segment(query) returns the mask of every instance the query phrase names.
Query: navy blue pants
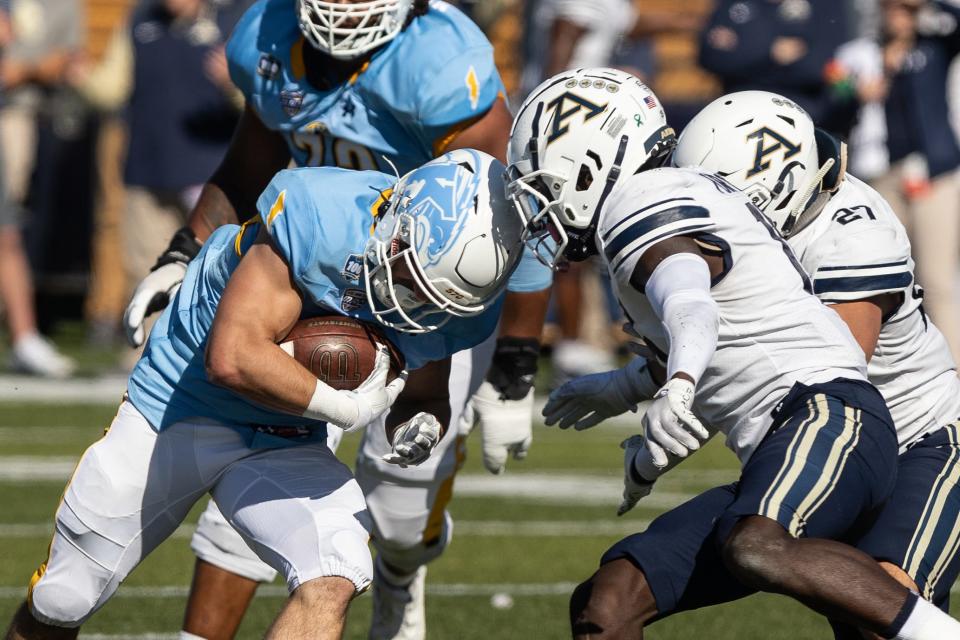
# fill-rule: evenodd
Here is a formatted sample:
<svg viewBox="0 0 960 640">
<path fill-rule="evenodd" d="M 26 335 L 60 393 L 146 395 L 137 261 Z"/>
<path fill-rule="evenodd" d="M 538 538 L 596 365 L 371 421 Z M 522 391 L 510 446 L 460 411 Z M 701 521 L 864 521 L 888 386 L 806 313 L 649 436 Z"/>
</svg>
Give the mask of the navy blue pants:
<svg viewBox="0 0 960 640">
<path fill-rule="evenodd" d="M 739 519 L 756 514 L 778 521 L 792 536 L 854 541 L 866 532 L 895 488 L 897 463 L 897 440 L 889 413 L 880 394 L 868 383 L 841 379 L 813 386 L 796 384 L 775 412 L 771 430 L 748 461 L 737 483 L 711 489 L 656 519 L 646 531 L 622 539 L 603 555 L 601 564 L 626 557 L 643 571 L 657 603 L 658 619 L 674 613 L 742 598 L 754 591 L 740 584 L 724 566 L 719 549 Z"/>
</svg>

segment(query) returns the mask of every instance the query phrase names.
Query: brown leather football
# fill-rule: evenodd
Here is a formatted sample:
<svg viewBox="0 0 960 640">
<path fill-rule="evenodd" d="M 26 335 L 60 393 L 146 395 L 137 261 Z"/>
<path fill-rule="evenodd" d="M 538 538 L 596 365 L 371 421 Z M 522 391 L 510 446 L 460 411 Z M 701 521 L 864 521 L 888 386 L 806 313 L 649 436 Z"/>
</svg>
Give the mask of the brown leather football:
<svg viewBox="0 0 960 640">
<path fill-rule="evenodd" d="M 281 348 L 325 383 L 337 390 L 353 390 L 371 374 L 374 365 L 377 343 L 387 346 L 390 353 L 390 370 L 387 381 L 393 380 L 404 368 L 404 357 L 377 328 L 354 318 L 343 316 L 325 316 L 305 319 L 298 322 L 280 344 Z"/>
</svg>

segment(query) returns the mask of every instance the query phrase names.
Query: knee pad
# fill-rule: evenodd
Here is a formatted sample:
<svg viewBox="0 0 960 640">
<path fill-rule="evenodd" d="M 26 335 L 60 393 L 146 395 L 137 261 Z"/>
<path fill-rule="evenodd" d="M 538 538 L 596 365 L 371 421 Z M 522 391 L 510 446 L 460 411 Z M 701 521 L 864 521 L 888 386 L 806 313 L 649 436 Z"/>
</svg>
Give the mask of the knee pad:
<svg viewBox="0 0 960 640">
<path fill-rule="evenodd" d="M 199 519 L 197 527 L 191 539 L 191 548 L 198 558 L 215 566 L 248 579 L 260 582 L 272 582 L 278 573 L 263 561 L 253 552 L 240 535 L 226 520 L 212 499 Z"/>
<path fill-rule="evenodd" d="M 419 567 L 427 564 L 441 555 L 444 551 L 452 538 L 453 522 L 448 513 L 444 512 L 440 535 L 429 540 L 424 540 L 422 529 L 394 530 L 394 535 L 386 538 L 376 534 L 372 539 L 372 543 L 380 557 L 392 567 L 404 573 L 414 573 Z"/>
<path fill-rule="evenodd" d="M 41 580 L 31 589 L 28 601 L 31 615 L 38 621 L 47 625 L 66 628 L 75 628 L 81 626 L 98 608 L 98 594 L 86 593 L 79 586 L 60 580 Z"/>
</svg>

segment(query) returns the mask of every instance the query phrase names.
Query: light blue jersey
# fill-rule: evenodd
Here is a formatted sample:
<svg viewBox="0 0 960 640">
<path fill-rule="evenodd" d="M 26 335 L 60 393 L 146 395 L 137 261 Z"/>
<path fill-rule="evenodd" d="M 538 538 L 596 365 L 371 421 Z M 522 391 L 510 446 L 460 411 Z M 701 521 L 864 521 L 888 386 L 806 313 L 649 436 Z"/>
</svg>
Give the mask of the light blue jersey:
<svg viewBox="0 0 960 640">
<path fill-rule="evenodd" d="M 472 21 L 452 5 L 432 0 L 429 12 L 417 18 L 371 58 L 367 66 L 348 82 L 321 92 L 306 81 L 303 58 L 304 39 L 299 28 L 293 0 L 260 0 L 245 13 L 226 46 L 231 78 L 266 127 L 283 135 L 297 166 L 337 166 L 350 169 L 392 171 L 384 156 L 404 174 L 441 155 L 453 137 L 488 111 L 505 91 L 494 62 L 492 45 Z M 514 292 L 534 292 L 550 287 L 553 272 L 539 263 L 531 251 L 526 251 L 508 286 Z"/>
<path fill-rule="evenodd" d="M 259 0 L 240 20 L 226 48 L 231 77 L 267 128 L 282 133 L 298 166 L 337 166 L 360 170 L 375 169 L 392 172 L 381 156 L 386 156 L 404 174 L 440 155 L 452 136 L 489 110 L 505 91 L 494 63 L 492 46 L 475 24 L 461 12 L 445 2 L 431 2 L 429 11 L 416 19 L 374 55 L 358 74 L 347 82 L 324 92 L 307 83 L 303 58 L 304 39 L 299 28 L 293 0 Z"/>
<path fill-rule="evenodd" d="M 322 168 L 283 170 L 273 179 L 258 201 L 259 218 L 242 227 L 230 224 L 216 230 L 190 265 L 180 290 L 154 326 L 145 349 L 130 378 L 128 387 L 129 399 L 158 431 L 187 418 L 205 418 L 240 427 L 266 425 L 283 427 L 316 426 L 314 433 L 320 439 L 326 434 L 323 424 L 268 409 L 209 381 L 203 364 L 206 341 L 224 288 L 243 255 L 255 239 L 262 224 L 266 227 L 276 248 L 287 263 L 303 299 L 302 317 L 340 314 L 377 324 L 368 307 L 362 276 L 362 255 L 372 231 L 382 192 L 394 186 L 395 178 L 378 172 Z M 388 339 L 403 353 L 408 369 L 415 369 L 477 345 L 492 334 L 498 322 L 503 294 L 482 313 L 468 318 L 453 318 L 436 331 L 417 335 L 398 332 L 379 325 Z M 254 446 L 287 446 L 292 442 L 279 438 L 259 438 Z"/>
</svg>

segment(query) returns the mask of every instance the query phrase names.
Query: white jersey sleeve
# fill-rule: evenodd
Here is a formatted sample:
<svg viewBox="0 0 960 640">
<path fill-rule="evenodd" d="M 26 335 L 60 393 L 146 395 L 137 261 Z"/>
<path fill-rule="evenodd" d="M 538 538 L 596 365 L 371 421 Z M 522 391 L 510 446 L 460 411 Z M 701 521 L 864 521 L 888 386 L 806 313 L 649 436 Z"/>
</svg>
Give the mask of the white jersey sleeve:
<svg viewBox="0 0 960 640">
<path fill-rule="evenodd" d="M 790 238 L 789 243 L 813 278 L 816 295 L 826 304 L 841 304 L 891 293 L 901 295 L 896 309 L 883 319 L 876 348 L 868 365 L 869 380 L 880 390 L 891 412 L 901 448 L 905 448 L 925 434 L 960 418 L 960 382 L 956 375 L 956 368 L 942 334 L 926 315 L 922 307 L 923 291 L 914 281 L 910 244 L 906 231 L 886 201 L 868 185 L 850 175 L 812 224 Z"/>
<path fill-rule="evenodd" d="M 706 233 L 716 229 L 716 220 L 711 218 L 709 208 L 689 192 L 697 180 L 702 190 L 703 179 L 693 172 L 666 172 L 658 170 L 645 173 L 642 181 L 632 181 L 633 188 L 615 189 L 607 200 L 597 231 L 597 246 L 605 258 L 611 272 L 620 282 L 628 283 L 643 253 L 658 242 L 676 236 Z"/>
<path fill-rule="evenodd" d="M 910 254 L 910 245 L 903 228 L 896 219 L 888 204 L 872 190 L 848 189 L 848 193 L 856 190 L 856 195 L 840 194 L 843 201 L 821 213 L 825 223 L 812 225 L 822 229 L 815 244 L 803 253 L 803 264 L 813 279 L 815 294 L 826 304 L 861 300 L 886 293 L 909 292 L 913 284 L 913 265 Z"/>
</svg>

